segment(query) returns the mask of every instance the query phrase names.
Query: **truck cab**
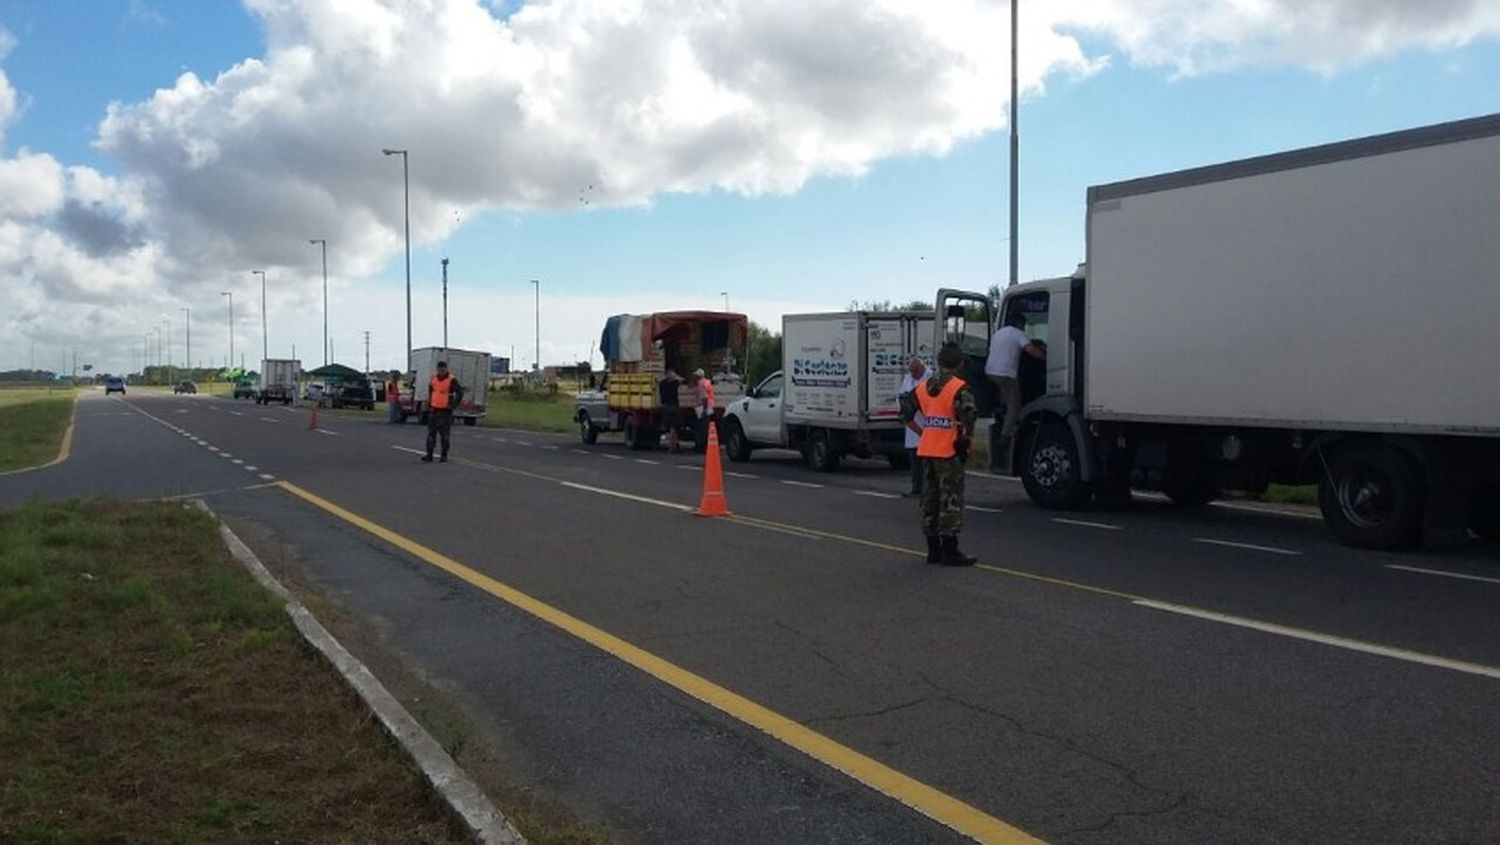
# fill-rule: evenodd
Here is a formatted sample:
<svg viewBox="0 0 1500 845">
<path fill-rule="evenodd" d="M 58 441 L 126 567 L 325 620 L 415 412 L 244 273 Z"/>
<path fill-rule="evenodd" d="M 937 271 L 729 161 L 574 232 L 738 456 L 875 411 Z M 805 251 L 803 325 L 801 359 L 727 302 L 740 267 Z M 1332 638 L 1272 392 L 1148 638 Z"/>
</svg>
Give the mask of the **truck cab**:
<svg viewBox="0 0 1500 845">
<path fill-rule="evenodd" d="M 729 458 L 735 461 L 749 461 L 754 448 L 782 448 L 786 441 L 781 409 L 781 404 L 784 381 L 783 372 L 779 370 L 764 378 L 758 385 L 747 390 L 743 397 L 724 404 L 725 447 Z"/>
</svg>

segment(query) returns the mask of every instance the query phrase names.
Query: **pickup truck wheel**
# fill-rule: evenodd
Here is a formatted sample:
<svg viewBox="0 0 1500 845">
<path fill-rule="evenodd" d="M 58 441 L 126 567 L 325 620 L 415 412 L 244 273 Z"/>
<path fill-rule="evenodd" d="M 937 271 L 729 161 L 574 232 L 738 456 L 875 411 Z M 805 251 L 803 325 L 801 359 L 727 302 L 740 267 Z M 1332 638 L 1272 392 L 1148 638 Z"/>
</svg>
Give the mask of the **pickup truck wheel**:
<svg viewBox="0 0 1500 845">
<path fill-rule="evenodd" d="M 642 450 L 653 448 L 657 445 L 657 436 L 643 429 L 634 415 L 629 415 L 625 420 L 623 428 L 623 434 L 626 447 L 632 450 Z"/>
<path fill-rule="evenodd" d="M 580 436 L 583 443 L 587 445 L 592 445 L 597 442 L 599 431 L 593 424 L 588 413 L 585 411 L 579 413 L 578 420 Z"/>
<path fill-rule="evenodd" d="M 463 419 L 465 425 L 471 427 L 475 426 L 477 423 L 477 417 L 467 417 Z"/>
<path fill-rule="evenodd" d="M 1038 505 L 1048 509 L 1073 510 L 1084 506 L 1091 500 L 1091 486 L 1081 479 L 1081 464 L 1075 440 L 1070 428 L 1061 420 L 1052 420 L 1043 424 L 1031 442 L 1021 473 L 1024 487 L 1030 498 Z"/>
<path fill-rule="evenodd" d="M 1380 443 L 1370 442 L 1356 444 L 1334 455 L 1319 488 L 1319 503 L 1325 523 L 1339 541 L 1353 547 L 1371 549 L 1397 549 L 1411 546 L 1418 540 L 1423 504 L 1423 494 L 1420 471 L 1411 458 L 1393 447 Z"/>
<path fill-rule="evenodd" d="M 752 452 L 752 448 L 746 436 L 740 423 L 733 418 L 725 422 L 725 444 L 728 457 L 734 462 L 744 462 L 750 460 Z"/>
<path fill-rule="evenodd" d="M 806 454 L 807 462 L 815 470 L 821 472 L 832 472 L 838 469 L 840 462 L 840 456 L 833 448 L 830 436 L 826 431 L 816 431 L 811 435 Z"/>
<path fill-rule="evenodd" d="M 1492 486 L 1480 490 L 1476 493 L 1468 525 L 1471 530 L 1482 538 L 1491 542 L 1500 542 L 1500 487 Z"/>
</svg>

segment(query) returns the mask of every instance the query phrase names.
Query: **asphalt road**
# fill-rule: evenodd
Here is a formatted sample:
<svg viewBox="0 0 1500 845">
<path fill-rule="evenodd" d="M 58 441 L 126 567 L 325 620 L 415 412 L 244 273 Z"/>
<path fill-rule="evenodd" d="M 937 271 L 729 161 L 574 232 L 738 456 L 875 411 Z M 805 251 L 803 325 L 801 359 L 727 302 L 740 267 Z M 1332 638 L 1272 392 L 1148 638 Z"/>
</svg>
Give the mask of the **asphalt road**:
<svg viewBox="0 0 1500 845">
<path fill-rule="evenodd" d="M 0 479 L 0 505 L 33 496 L 201 496 L 227 518 L 252 524 L 294 554 L 307 579 L 380 626 L 395 651 L 453 694 L 500 738 L 508 773 L 633 842 L 959 842 L 962 830 L 999 840 L 1018 831 L 1052 842 L 1500 842 L 1500 555 L 1490 546 L 1440 554 L 1377 554 L 1334 546 L 1314 518 L 1232 506 L 1183 511 L 1150 499 L 1118 511 L 1060 515 L 1031 508 L 1016 483 L 973 475 L 963 543 L 984 565 L 960 571 L 922 565 L 914 501 L 898 497 L 906 476 L 868 461 L 822 476 L 775 452 L 725 468 L 731 519 L 696 519 L 702 458 L 628 452 L 617 442 L 482 428 L 456 428 L 453 464 L 419 464 L 422 429 L 327 413 L 314 432 L 306 412 L 205 397 L 127 396 L 81 400 L 71 459 L 55 468 Z"/>
</svg>

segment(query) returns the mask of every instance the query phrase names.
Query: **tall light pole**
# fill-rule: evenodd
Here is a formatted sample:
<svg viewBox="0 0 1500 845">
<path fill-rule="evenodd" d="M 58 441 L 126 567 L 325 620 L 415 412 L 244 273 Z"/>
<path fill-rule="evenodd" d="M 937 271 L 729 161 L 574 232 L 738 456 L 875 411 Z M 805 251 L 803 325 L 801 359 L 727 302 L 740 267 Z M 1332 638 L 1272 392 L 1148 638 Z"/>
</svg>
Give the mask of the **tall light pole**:
<svg viewBox="0 0 1500 845">
<path fill-rule="evenodd" d="M 540 374 L 541 370 L 540 366 L 539 343 L 539 280 L 530 280 L 535 289 L 535 326 L 534 330 L 535 346 L 535 351 L 534 368 Z"/>
<path fill-rule="evenodd" d="M 185 347 L 186 367 L 189 372 L 189 378 L 191 378 L 192 365 L 191 352 L 191 329 L 190 327 L 191 311 L 190 307 L 182 307 L 178 309 L 185 314 Z"/>
<path fill-rule="evenodd" d="M 268 349 L 267 319 L 266 310 L 266 275 L 265 271 L 259 270 L 251 270 L 251 274 L 257 274 L 261 277 L 262 287 L 262 312 L 263 334 L 263 361 L 269 358 Z"/>
<path fill-rule="evenodd" d="M 723 297 L 724 311 L 727 312 L 729 311 L 729 298 L 727 292 L 721 292 L 721 296 Z"/>
<path fill-rule="evenodd" d="M 233 305 L 233 296 L 231 291 L 223 291 L 220 296 L 228 297 L 229 309 L 229 357 L 225 367 L 232 370 L 235 359 L 234 354 L 234 328 Z"/>
<path fill-rule="evenodd" d="M 1011 0 L 1011 67 L 1010 90 L 1010 223 L 1009 242 L 1010 276 L 1009 285 L 1018 284 L 1018 220 L 1019 208 L 1018 175 L 1019 149 L 1018 120 L 1018 0 Z"/>
<path fill-rule="evenodd" d="M 449 263 L 449 259 L 445 257 L 441 260 L 442 272 L 442 295 L 443 317 L 443 347 L 446 351 L 448 347 L 448 309 L 447 305 L 448 301 L 447 291 L 448 287 L 448 280 L 447 271 Z"/>
<path fill-rule="evenodd" d="M 406 347 L 409 359 L 412 346 L 411 285 L 410 262 L 409 196 L 409 159 L 407 150 L 383 149 L 383 154 L 387 156 L 400 154 L 403 160 L 404 212 L 406 285 Z"/>
<path fill-rule="evenodd" d="M 164 344 L 162 360 L 164 368 L 166 369 L 167 379 L 170 383 L 172 374 L 171 359 L 170 324 L 170 318 L 165 315 L 162 316 L 161 330 Z"/>
<path fill-rule="evenodd" d="M 323 365 L 328 366 L 331 353 L 328 332 L 328 310 L 327 287 L 327 244 L 326 239 L 310 239 L 309 244 L 320 245 L 322 250 L 323 300 L 323 348 L 324 356 Z"/>
</svg>

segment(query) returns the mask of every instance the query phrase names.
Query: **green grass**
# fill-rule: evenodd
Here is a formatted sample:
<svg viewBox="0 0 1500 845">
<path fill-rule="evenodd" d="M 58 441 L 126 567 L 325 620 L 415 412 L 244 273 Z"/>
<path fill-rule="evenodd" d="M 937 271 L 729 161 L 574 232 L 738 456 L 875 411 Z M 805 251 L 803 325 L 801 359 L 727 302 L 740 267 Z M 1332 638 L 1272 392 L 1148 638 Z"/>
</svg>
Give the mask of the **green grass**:
<svg viewBox="0 0 1500 845">
<path fill-rule="evenodd" d="M 71 388 L 49 388 L 27 387 L 0 389 L 0 471 L 23 468 L 47 463 L 56 457 L 71 419 L 76 392 Z"/>
<path fill-rule="evenodd" d="M 541 394 L 524 394 L 516 396 L 495 392 L 490 393 L 485 416 L 480 424 L 490 426 L 565 433 L 577 430 L 572 417 L 575 401 L 572 393 L 560 391 L 557 395 Z"/>
<path fill-rule="evenodd" d="M 1318 502 L 1318 489 L 1316 485 L 1291 485 L 1271 484 L 1266 492 L 1257 497 L 1258 501 L 1270 503 L 1306 505 L 1316 506 Z"/>
<path fill-rule="evenodd" d="M 336 674 L 305 648 L 277 601 L 228 558 L 210 517 L 177 504 L 95 502 L 35 503 L 0 514 L 0 841 L 17 843 L 266 841 L 461 842 L 404 757 Z"/>
</svg>

